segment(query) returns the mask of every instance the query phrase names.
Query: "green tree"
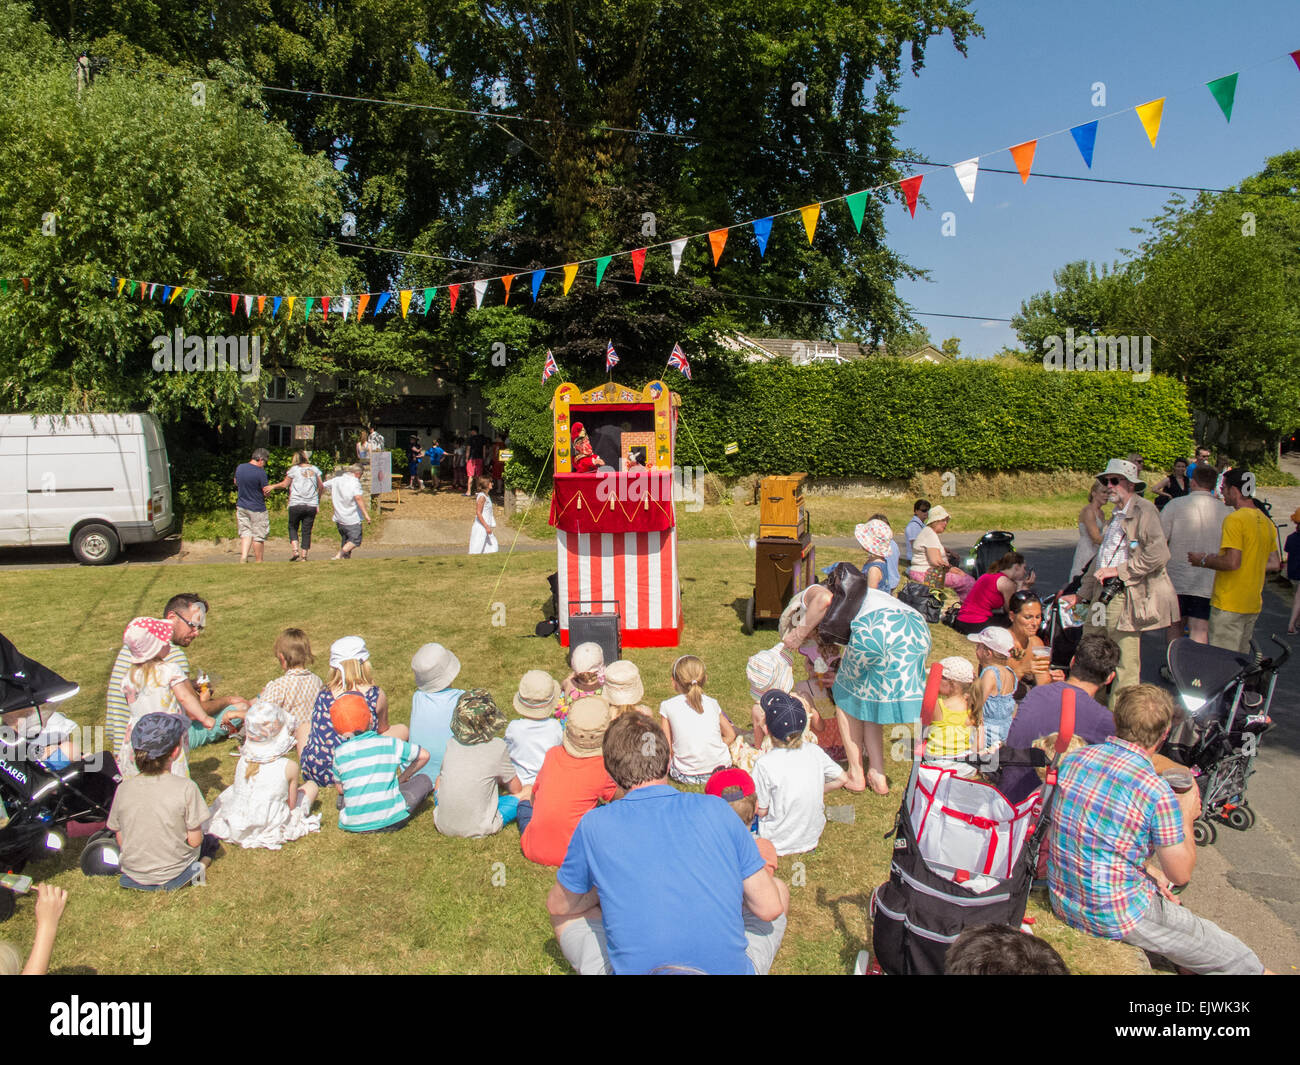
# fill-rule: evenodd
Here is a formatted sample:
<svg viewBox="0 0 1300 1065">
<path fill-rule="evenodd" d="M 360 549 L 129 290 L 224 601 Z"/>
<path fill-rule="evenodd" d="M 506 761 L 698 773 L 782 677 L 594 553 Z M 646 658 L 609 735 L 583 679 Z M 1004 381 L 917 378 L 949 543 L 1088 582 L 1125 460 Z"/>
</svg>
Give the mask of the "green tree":
<svg viewBox="0 0 1300 1065">
<path fill-rule="evenodd" d="M 1045 349 L 1044 342 L 1048 337 L 1064 337 L 1067 327 L 1077 335 L 1112 332 L 1122 315 L 1123 302 L 1131 290 L 1131 283 L 1118 264 L 1109 268 L 1075 260 L 1054 273 L 1055 291 L 1037 293 L 1021 304 L 1020 310 L 1011 320 L 1022 345 L 1039 361 Z"/>
</svg>

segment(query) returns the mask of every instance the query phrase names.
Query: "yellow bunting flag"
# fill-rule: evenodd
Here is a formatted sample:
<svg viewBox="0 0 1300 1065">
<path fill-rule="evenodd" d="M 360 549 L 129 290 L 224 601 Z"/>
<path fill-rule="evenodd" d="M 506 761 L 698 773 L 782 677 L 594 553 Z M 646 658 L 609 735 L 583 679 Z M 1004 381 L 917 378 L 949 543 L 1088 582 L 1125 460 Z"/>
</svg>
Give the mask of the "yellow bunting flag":
<svg viewBox="0 0 1300 1065">
<path fill-rule="evenodd" d="M 727 241 L 729 230 L 726 228 L 711 231 L 708 235 L 713 255 L 714 266 L 718 264 L 721 255 Z"/>
<path fill-rule="evenodd" d="M 821 204 L 820 203 L 802 207 L 800 212 L 805 230 L 810 244 L 813 242 L 814 235 L 820 212 Z"/>
<path fill-rule="evenodd" d="M 578 263 L 571 263 L 564 266 L 563 293 L 566 296 L 573 283 L 578 271 Z"/>
<path fill-rule="evenodd" d="M 406 318 L 413 290 L 400 290 L 399 294 L 401 313 L 402 317 Z"/>
<path fill-rule="evenodd" d="M 291 318 L 293 313 L 296 296 L 291 295 L 286 297 L 286 317 Z"/>
<path fill-rule="evenodd" d="M 358 304 L 357 319 L 359 321 L 365 313 L 371 297 L 371 293 L 361 293 Z"/>
<path fill-rule="evenodd" d="M 176 286 L 173 290 L 168 300 L 168 304 L 174 302 L 181 294 L 183 290 L 181 286 Z"/>
<path fill-rule="evenodd" d="M 1155 147 L 1162 120 L 1163 105 L 1165 98 L 1162 97 L 1134 108 L 1138 116 L 1153 148 Z"/>
<path fill-rule="evenodd" d="M 1010 150 L 1022 180 L 1022 184 L 1027 183 L 1036 149 L 1036 139 L 1013 146 Z"/>
<path fill-rule="evenodd" d="M 121 295 L 124 287 L 127 283 L 127 279 L 120 277 L 118 280 L 117 295 Z"/>
</svg>

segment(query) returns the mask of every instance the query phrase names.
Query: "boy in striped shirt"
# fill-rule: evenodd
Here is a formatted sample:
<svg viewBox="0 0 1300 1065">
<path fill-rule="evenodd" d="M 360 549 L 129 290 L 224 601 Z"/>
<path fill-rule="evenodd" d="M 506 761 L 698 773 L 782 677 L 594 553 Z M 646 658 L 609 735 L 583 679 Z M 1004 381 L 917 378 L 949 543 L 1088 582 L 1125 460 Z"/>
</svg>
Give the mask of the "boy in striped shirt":
<svg viewBox="0 0 1300 1065">
<path fill-rule="evenodd" d="M 342 738 L 334 754 L 335 773 L 341 783 L 344 805 L 339 816 L 339 828 L 352 832 L 397 831 L 407 823 L 412 813 L 432 790 L 432 780 L 418 772 L 428 760 L 428 751 L 395 737 L 380 735 L 371 728 L 369 707 L 360 695 L 346 693 L 335 700 L 331 709 L 331 723 Z"/>
</svg>

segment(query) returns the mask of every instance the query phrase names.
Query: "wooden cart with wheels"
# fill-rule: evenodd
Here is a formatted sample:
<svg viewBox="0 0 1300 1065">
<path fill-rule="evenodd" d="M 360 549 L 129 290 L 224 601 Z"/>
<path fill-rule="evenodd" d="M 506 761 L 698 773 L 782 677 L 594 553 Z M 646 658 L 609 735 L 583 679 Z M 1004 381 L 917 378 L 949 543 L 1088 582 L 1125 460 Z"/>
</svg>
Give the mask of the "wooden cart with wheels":
<svg viewBox="0 0 1300 1065">
<path fill-rule="evenodd" d="M 745 607 L 744 633 L 751 634 L 760 621 L 777 621 L 791 599 L 816 581 L 815 553 L 806 510 L 803 506 L 801 483 L 806 474 L 764 478 L 760 488 L 760 538 L 756 541 L 755 576 L 754 590 Z"/>
</svg>

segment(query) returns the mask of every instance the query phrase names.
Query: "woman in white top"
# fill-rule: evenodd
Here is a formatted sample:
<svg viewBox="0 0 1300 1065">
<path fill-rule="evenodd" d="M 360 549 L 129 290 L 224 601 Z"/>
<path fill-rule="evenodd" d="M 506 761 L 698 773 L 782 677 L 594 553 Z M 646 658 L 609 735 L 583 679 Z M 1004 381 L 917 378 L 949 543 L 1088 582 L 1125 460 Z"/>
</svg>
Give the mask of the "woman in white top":
<svg viewBox="0 0 1300 1065">
<path fill-rule="evenodd" d="M 311 463 L 306 451 L 297 451 L 294 456 L 294 465 L 290 466 L 283 481 L 273 486 L 277 489 L 289 488 L 288 506 L 289 536 L 292 552 L 290 561 L 306 560 L 311 544 L 311 532 L 318 512 L 320 495 L 323 488 L 321 471 Z M 301 551 L 299 547 L 299 531 L 301 527 Z"/>
<path fill-rule="evenodd" d="M 475 479 L 476 494 L 476 516 L 471 531 L 468 551 L 469 555 L 492 553 L 497 552 L 499 547 L 495 533 L 495 522 L 492 502 L 489 493 L 492 484 L 491 477 L 481 476 Z"/>
<path fill-rule="evenodd" d="M 1094 483 L 1090 492 L 1088 502 L 1081 510 L 1078 517 L 1079 540 L 1075 552 L 1070 571 L 1071 579 L 1085 572 L 1101 541 L 1106 520 L 1102 507 L 1106 499 L 1106 488 L 1098 483 Z"/>
<path fill-rule="evenodd" d="M 684 784 L 704 784 L 716 769 L 730 766 L 732 762 L 729 746 L 736 738 L 735 730 L 715 699 L 703 694 L 703 687 L 707 679 L 704 665 L 698 657 L 687 655 L 679 658 L 674 664 L 671 674 L 672 684 L 678 695 L 661 703 L 659 707 L 663 728 L 671 748 L 670 777 Z"/>
<path fill-rule="evenodd" d="M 959 600 L 963 602 L 976 582 L 959 567 L 949 565 L 947 554 L 940 540 L 950 521 L 950 515 L 943 506 L 934 506 L 926 517 L 926 525 L 913 542 L 913 553 L 908 575 L 912 579 L 922 583 L 927 582 L 931 569 L 942 569 L 944 573 L 943 585 L 954 590 Z"/>
</svg>

